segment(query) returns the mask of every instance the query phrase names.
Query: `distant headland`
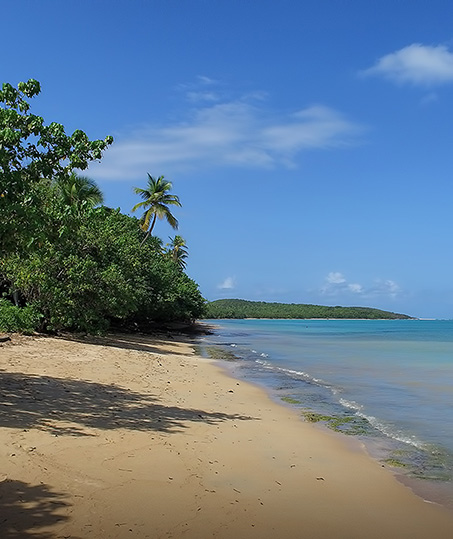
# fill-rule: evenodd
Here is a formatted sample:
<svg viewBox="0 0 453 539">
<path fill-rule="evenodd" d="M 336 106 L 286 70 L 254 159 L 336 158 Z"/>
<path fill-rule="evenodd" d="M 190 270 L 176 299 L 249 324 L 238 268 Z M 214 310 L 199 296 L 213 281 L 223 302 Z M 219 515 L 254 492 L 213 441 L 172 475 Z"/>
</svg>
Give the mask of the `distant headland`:
<svg viewBox="0 0 453 539">
<path fill-rule="evenodd" d="M 400 319 L 413 319 L 415 318 L 404 314 L 396 313 L 368 307 L 351 307 L 314 305 L 310 304 L 280 303 L 252 301 L 239 299 L 221 299 L 207 303 L 205 319 L 223 319 L 227 318 L 234 319 L 252 318 L 283 319 L 387 319 L 391 320 Z"/>
</svg>

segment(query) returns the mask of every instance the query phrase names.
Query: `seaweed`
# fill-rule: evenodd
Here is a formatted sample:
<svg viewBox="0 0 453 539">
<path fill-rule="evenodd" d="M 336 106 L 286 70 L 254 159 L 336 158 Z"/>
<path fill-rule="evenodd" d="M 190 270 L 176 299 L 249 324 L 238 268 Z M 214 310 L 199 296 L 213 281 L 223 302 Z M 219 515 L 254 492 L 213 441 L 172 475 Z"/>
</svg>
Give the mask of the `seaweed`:
<svg viewBox="0 0 453 539">
<path fill-rule="evenodd" d="M 208 346 L 198 346 L 194 346 L 195 352 L 199 355 L 201 355 L 210 359 L 218 360 L 235 361 L 238 359 L 237 356 L 230 351 L 226 349 L 219 346 L 212 345 Z"/>
<path fill-rule="evenodd" d="M 285 397 L 281 397 L 281 400 L 289 404 L 301 404 L 302 401 L 292 398 L 293 397 L 283 396 Z"/>
<path fill-rule="evenodd" d="M 314 423 L 319 422 L 325 422 L 327 427 L 337 432 L 349 435 L 364 435 L 368 433 L 370 429 L 370 423 L 364 418 L 353 416 L 330 416 L 317 413 L 307 410 L 303 410 L 302 414 L 306 421 Z"/>
<path fill-rule="evenodd" d="M 388 465 L 392 467 L 404 468 L 407 467 L 407 464 L 395 458 L 390 457 L 382 461 L 383 462 Z"/>
</svg>

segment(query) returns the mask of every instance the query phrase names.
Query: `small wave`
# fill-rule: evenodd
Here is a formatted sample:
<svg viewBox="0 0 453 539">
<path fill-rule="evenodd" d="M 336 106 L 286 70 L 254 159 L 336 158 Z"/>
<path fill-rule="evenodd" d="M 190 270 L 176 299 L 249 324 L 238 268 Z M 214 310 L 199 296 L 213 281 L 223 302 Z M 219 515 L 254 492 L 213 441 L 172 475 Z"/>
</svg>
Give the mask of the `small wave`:
<svg viewBox="0 0 453 539">
<path fill-rule="evenodd" d="M 278 370 L 287 374 L 299 376 L 303 376 L 301 377 L 312 379 L 308 374 L 302 371 L 299 371 L 288 369 L 278 367 L 277 370 Z"/>
<path fill-rule="evenodd" d="M 265 358 L 269 357 L 268 354 L 262 353 L 259 355 L 262 357 L 267 357 Z"/>
<path fill-rule="evenodd" d="M 237 345 L 233 343 L 229 345 L 232 347 L 236 347 Z"/>
<path fill-rule="evenodd" d="M 390 425 L 386 424 L 379 420 L 375 417 L 364 414 L 362 412 L 358 411 L 356 415 L 365 419 L 375 428 L 382 433 L 390 438 L 413 446 L 417 448 L 422 450 L 426 448 L 426 444 L 423 443 L 414 436 L 410 436 L 403 433 L 395 430 L 395 428 Z"/>
<path fill-rule="evenodd" d="M 276 370 L 292 377 L 299 378 L 301 377 L 308 381 L 313 382 L 318 385 L 331 389 L 331 385 L 321 379 L 312 377 L 311 375 L 303 371 L 300 371 L 278 367 L 277 366 Z"/>
<path fill-rule="evenodd" d="M 256 359 L 255 362 L 261 365 L 268 366 L 266 367 L 273 368 L 267 361 L 260 359 Z"/>
<path fill-rule="evenodd" d="M 340 397 L 339 401 L 344 407 L 358 411 L 362 410 L 363 408 L 363 406 L 354 401 L 349 401 L 345 399 L 341 398 Z"/>
<path fill-rule="evenodd" d="M 306 373 L 302 371 L 288 371 L 292 374 L 293 373 L 297 375 L 302 376 L 321 386 L 323 386 L 327 388 L 331 388 L 330 384 L 325 381 L 322 379 L 317 378 L 313 377 L 307 373 Z"/>
</svg>

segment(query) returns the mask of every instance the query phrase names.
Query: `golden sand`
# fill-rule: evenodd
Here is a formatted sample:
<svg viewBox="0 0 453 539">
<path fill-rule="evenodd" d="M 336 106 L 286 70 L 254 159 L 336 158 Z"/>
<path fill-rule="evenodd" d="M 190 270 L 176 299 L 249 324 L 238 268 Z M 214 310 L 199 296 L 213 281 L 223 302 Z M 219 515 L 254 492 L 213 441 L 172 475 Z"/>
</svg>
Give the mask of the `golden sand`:
<svg viewBox="0 0 453 539">
<path fill-rule="evenodd" d="M 230 377 L 216 364 L 193 354 L 189 342 L 123 335 L 93 340 L 70 340 L 51 338 L 16 338 L 0 347 L 0 538 L 75 538 L 212 538 L 402 539 L 453 538 L 453 512 L 420 499 L 362 450 L 352 450 L 342 437 L 303 422 L 295 411 L 271 401 L 262 389 Z"/>
</svg>

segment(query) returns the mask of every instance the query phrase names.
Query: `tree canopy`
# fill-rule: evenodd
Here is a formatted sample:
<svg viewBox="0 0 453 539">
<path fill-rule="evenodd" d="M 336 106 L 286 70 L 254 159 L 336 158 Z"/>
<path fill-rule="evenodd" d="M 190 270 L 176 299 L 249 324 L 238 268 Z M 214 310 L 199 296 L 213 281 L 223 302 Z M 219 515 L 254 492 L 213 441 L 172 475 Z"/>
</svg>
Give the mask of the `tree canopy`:
<svg viewBox="0 0 453 539">
<path fill-rule="evenodd" d="M 103 202 L 102 192 L 93 180 L 79 175 L 78 171 L 86 169 L 90 161 L 100 158 L 113 139 L 90 141 L 84 132 L 77 130 L 70 136 L 65 134 L 63 126 L 54 122 L 46 127 L 43 119 L 30 113 L 28 99 L 38 94 L 41 88 L 36 80 L 19 84 L 17 89 L 4 83 L 0 96 L 0 330 L 15 331 L 20 325 L 28 330 L 32 327 L 53 331 L 64 330 L 95 332 L 106 329 L 109 325 L 139 329 L 146 329 L 158 324 L 179 321 L 188 322 L 203 315 L 205 302 L 196 283 L 185 274 L 180 260 L 163 249 L 161 239 L 153 237 L 142 246 L 144 222 L 107 207 L 96 207 Z M 168 204 L 181 205 L 177 196 L 167 194 L 172 185 L 161 178 L 155 181 L 157 207 L 147 207 L 154 219 L 161 216 Z M 179 247 L 184 252 L 185 241 L 181 239 Z M 170 222 L 177 223 L 170 214 Z"/>
<path fill-rule="evenodd" d="M 137 187 L 134 188 L 134 192 L 140 196 L 143 200 L 135 205 L 132 209 L 133 213 L 140 208 L 144 208 L 145 211 L 142 217 L 142 222 L 141 226 L 143 231 L 146 232 L 145 240 L 150 236 L 154 228 L 157 218 L 166 220 L 173 229 L 178 229 L 178 222 L 171 212 L 169 207 L 170 205 L 181 206 L 181 204 L 178 196 L 168 193 L 172 188 L 172 183 L 164 179 L 164 176 L 161 176 L 156 179 L 148 173 L 148 183 L 145 189 Z"/>
<path fill-rule="evenodd" d="M 8 83 L 3 83 L 0 94 L 0 255 L 13 251 L 18 251 L 40 241 L 44 232 L 42 210 L 45 200 L 41 181 L 66 177 L 73 169 L 86 170 L 90 161 L 101 159 L 103 151 L 114 141 L 111 135 L 102 140 L 91 141 L 83 131 L 77 130 L 71 135 L 66 134 L 63 125 L 55 122 L 45 125 L 43 118 L 31 113 L 29 100 L 39 94 L 41 89 L 38 81 L 31 79 L 27 82 L 19 82 L 17 89 Z"/>
<path fill-rule="evenodd" d="M 79 211 L 86 205 L 93 207 L 102 204 L 104 200 L 103 193 L 93 180 L 85 176 L 81 176 L 74 172 L 72 172 L 68 175 L 56 178 L 55 187 L 63 203 L 67 206 L 72 207 L 75 211 Z"/>
<path fill-rule="evenodd" d="M 186 260 L 188 256 L 187 245 L 185 240 L 179 235 L 175 235 L 175 238 L 170 238 L 170 242 L 168 245 L 168 253 L 171 258 L 178 266 L 181 270 L 185 270 L 186 266 Z"/>
</svg>

